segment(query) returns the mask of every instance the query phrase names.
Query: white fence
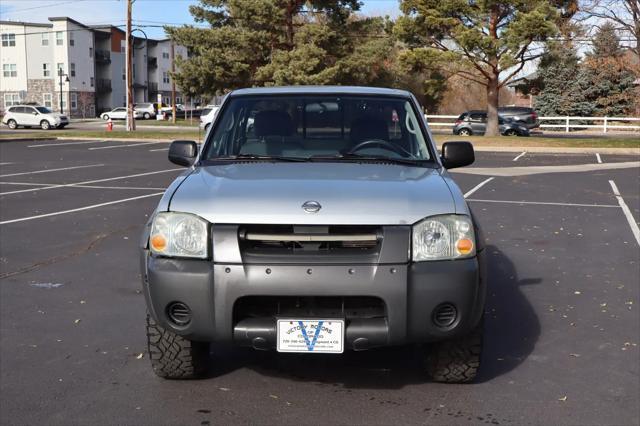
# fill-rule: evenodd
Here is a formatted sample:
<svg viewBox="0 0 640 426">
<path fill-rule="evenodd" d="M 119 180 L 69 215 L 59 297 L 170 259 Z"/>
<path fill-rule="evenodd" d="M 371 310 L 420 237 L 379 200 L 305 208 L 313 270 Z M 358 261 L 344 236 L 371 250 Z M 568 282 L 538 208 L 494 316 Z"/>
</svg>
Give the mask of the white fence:
<svg viewBox="0 0 640 426">
<path fill-rule="evenodd" d="M 567 133 L 574 129 L 601 129 L 601 133 L 606 133 L 610 130 L 635 131 L 640 131 L 640 118 L 634 117 L 585 117 L 565 116 L 545 117 L 538 117 L 541 122 L 540 128 L 557 129 L 562 129 Z M 453 127 L 455 122 L 434 122 L 433 119 L 440 120 L 458 119 L 459 115 L 425 115 L 431 127 Z M 552 122 L 550 124 L 543 123 L 546 121 Z M 584 124 L 586 122 L 592 124 Z M 597 122 L 602 124 L 594 124 Z M 622 125 L 620 123 L 627 123 Z"/>
</svg>

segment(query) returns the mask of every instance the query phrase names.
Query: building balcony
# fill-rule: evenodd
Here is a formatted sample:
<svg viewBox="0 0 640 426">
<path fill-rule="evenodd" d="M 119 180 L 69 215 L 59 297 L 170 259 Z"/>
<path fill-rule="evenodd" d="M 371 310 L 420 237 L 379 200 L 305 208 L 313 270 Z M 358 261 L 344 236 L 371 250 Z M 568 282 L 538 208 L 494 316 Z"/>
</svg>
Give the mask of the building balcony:
<svg viewBox="0 0 640 426">
<path fill-rule="evenodd" d="M 133 88 L 136 89 L 145 89 L 147 88 L 147 84 L 143 83 L 135 82 L 133 84 Z"/>
<path fill-rule="evenodd" d="M 150 96 L 156 95 L 158 92 L 158 83 L 152 82 L 150 82 L 148 87 Z"/>
<path fill-rule="evenodd" d="M 96 62 L 99 64 L 109 64 L 111 63 L 110 52 L 111 51 L 105 50 L 96 50 L 95 53 Z"/>
<path fill-rule="evenodd" d="M 108 92 L 112 91 L 111 79 L 97 79 L 96 84 L 97 90 L 103 92 Z"/>
<path fill-rule="evenodd" d="M 157 57 L 153 57 L 149 56 L 147 59 L 147 64 L 149 69 L 156 68 L 158 67 L 158 64 Z"/>
</svg>

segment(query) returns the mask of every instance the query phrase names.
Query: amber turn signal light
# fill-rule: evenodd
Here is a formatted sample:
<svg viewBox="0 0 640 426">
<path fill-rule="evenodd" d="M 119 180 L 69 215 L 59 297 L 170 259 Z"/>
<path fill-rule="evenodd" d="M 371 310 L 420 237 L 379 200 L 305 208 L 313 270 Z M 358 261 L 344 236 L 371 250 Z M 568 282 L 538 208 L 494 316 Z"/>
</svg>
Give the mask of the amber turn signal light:
<svg viewBox="0 0 640 426">
<path fill-rule="evenodd" d="M 155 235 L 151 238 L 150 243 L 155 251 L 163 251 L 167 246 L 167 242 L 164 236 L 160 235 Z"/>
<path fill-rule="evenodd" d="M 473 248 L 473 243 L 470 239 L 466 238 L 465 238 L 458 241 L 456 246 L 459 253 L 462 254 L 467 254 L 471 252 Z"/>
</svg>

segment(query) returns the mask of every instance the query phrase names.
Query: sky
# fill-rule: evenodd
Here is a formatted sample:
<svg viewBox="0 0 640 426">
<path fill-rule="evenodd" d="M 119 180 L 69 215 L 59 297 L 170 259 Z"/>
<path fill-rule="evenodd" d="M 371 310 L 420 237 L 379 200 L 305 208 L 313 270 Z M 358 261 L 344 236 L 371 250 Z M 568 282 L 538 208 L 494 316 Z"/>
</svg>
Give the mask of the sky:
<svg viewBox="0 0 640 426">
<path fill-rule="evenodd" d="M 32 22 L 48 22 L 48 17 L 61 16 L 67 16 L 86 25 L 102 25 L 107 24 L 124 25 L 126 17 L 126 2 L 122 0 L 0 0 L 0 20 L 8 20 Z M 195 24 L 188 10 L 189 5 L 196 4 L 198 0 L 135 0 L 133 7 L 133 16 L 134 24 L 139 24 L 150 38 L 164 38 L 164 33 L 161 27 L 152 27 L 167 24 Z M 394 17 L 399 14 L 399 0 L 364 0 L 361 13 L 371 16 L 381 16 L 388 15 Z"/>
</svg>

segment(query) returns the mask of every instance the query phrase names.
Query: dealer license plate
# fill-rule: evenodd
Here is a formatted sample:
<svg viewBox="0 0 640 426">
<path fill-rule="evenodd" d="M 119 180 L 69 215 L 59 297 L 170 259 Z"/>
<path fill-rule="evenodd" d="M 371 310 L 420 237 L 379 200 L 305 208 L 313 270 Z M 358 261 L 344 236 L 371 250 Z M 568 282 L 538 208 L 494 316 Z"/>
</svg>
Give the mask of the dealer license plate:
<svg viewBox="0 0 640 426">
<path fill-rule="evenodd" d="M 344 320 L 329 319 L 323 320 L 318 320 L 279 319 L 277 322 L 277 352 L 284 352 L 315 353 L 342 353 L 344 350 Z"/>
</svg>

